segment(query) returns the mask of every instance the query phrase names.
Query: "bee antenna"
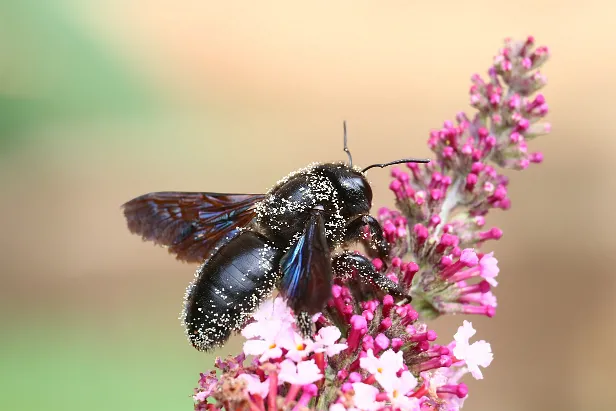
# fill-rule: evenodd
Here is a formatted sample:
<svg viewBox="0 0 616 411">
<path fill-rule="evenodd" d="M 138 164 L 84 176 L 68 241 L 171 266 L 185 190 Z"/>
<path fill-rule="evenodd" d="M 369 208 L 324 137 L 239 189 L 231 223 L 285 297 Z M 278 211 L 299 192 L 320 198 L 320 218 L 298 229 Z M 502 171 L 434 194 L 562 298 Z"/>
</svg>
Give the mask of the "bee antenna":
<svg viewBox="0 0 616 411">
<path fill-rule="evenodd" d="M 349 160 L 349 166 L 351 167 L 353 166 L 352 157 L 350 150 L 348 149 L 347 140 L 347 135 L 346 120 L 344 120 L 343 123 L 343 137 L 344 145 L 343 150 L 347 153 Z"/>
<path fill-rule="evenodd" d="M 383 168 L 389 166 L 404 163 L 429 163 L 431 159 L 425 159 L 405 158 L 407 159 L 402 159 L 393 161 L 391 162 L 379 164 L 374 164 L 367 167 L 362 170 L 362 172 L 366 172 L 368 170 L 372 168 L 377 167 Z"/>
</svg>

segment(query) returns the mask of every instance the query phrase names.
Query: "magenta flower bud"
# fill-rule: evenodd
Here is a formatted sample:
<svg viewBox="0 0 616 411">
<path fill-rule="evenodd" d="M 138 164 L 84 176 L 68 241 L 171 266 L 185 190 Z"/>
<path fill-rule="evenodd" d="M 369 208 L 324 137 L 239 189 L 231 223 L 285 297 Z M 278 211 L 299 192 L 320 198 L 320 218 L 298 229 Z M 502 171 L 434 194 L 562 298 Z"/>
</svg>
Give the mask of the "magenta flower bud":
<svg viewBox="0 0 616 411">
<path fill-rule="evenodd" d="M 443 196 L 443 192 L 439 189 L 432 189 L 430 192 L 430 196 L 432 201 L 436 201 L 440 200 Z"/>
<path fill-rule="evenodd" d="M 379 332 L 383 332 L 387 330 L 391 327 L 392 323 L 392 319 L 389 317 L 385 318 L 380 322 L 380 323 L 378 328 Z"/>
<path fill-rule="evenodd" d="M 374 341 L 375 342 L 375 346 L 379 348 L 380 351 L 385 350 L 389 347 L 390 343 L 390 341 L 388 337 L 381 333 L 379 334 L 378 334 Z"/>
<path fill-rule="evenodd" d="M 432 330 L 422 333 L 418 333 L 410 337 L 410 341 L 414 342 L 427 341 L 432 341 L 436 340 L 437 336 L 436 332 Z"/>
<path fill-rule="evenodd" d="M 359 346 L 360 341 L 361 337 L 366 334 L 367 330 L 367 323 L 366 319 L 362 316 L 358 315 L 352 315 L 350 323 L 351 327 L 347 341 L 347 352 L 351 353 L 356 350 Z"/>
<path fill-rule="evenodd" d="M 491 149 L 496 146 L 497 141 L 495 136 L 491 135 L 486 138 L 485 143 L 487 149 Z"/>
<path fill-rule="evenodd" d="M 399 350 L 403 345 L 404 343 L 402 339 L 396 337 L 391 340 L 391 347 L 394 351 L 395 352 L 399 351 Z"/>
<path fill-rule="evenodd" d="M 400 171 L 396 177 L 401 183 L 405 184 L 409 182 L 410 178 L 408 174 L 404 172 Z"/>
<path fill-rule="evenodd" d="M 443 158 L 450 159 L 452 158 L 454 154 L 454 150 L 453 147 L 449 146 L 445 146 L 442 151 L 442 154 Z"/>
<path fill-rule="evenodd" d="M 437 253 L 442 253 L 448 248 L 454 246 L 458 244 L 458 238 L 454 235 L 445 233 L 441 237 L 440 241 L 436 248 Z"/>
<path fill-rule="evenodd" d="M 416 223 L 413 230 L 416 237 L 417 241 L 420 245 L 423 244 L 428 237 L 429 235 L 428 229 L 424 226 L 418 223 L 417 225 Z"/>
<path fill-rule="evenodd" d="M 413 198 L 416 204 L 419 205 L 423 205 L 425 202 L 426 195 L 424 191 L 417 191 L 414 196 Z"/>
<path fill-rule="evenodd" d="M 391 295 L 387 295 L 383 297 L 383 307 L 382 312 L 384 317 L 388 317 L 390 314 L 391 308 L 393 308 L 395 304 L 394 299 Z"/>
<path fill-rule="evenodd" d="M 507 190 L 505 186 L 501 185 L 499 185 L 494 192 L 492 196 L 493 196 L 494 199 L 499 200 L 506 198 L 507 194 Z"/>
<path fill-rule="evenodd" d="M 403 323 L 412 323 L 418 320 L 419 318 L 419 314 L 411 305 L 407 305 L 407 309 L 405 318 L 404 319 Z"/>
<path fill-rule="evenodd" d="M 444 346 L 440 346 L 439 349 L 440 356 L 441 355 L 450 355 L 450 349 L 448 347 Z"/>
<path fill-rule="evenodd" d="M 307 406 L 308 402 L 318 393 L 318 389 L 316 385 L 314 384 L 307 384 L 309 385 L 304 385 L 302 388 L 302 395 L 299 400 L 297 406 L 295 407 L 299 409 L 299 408 Z"/>
<path fill-rule="evenodd" d="M 383 393 L 381 392 L 376 395 L 375 401 L 380 402 L 389 401 L 390 399 L 387 393 Z"/>
<path fill-rule="evenodd" d="M 332 296 L 335 298 L 340 298 L 342 291 L 342 287 L 338 285 L 333 285 L 332 288 Z"/>
<path fill-rule="evenodd" d="M 473 151 L 473 147 L 468 143 L 467 143 L 462 146 L 461 153 L 467 156 L 468 156 L 472 155 Z"/>
<path fill-rule="evenodd" d="M 540 152 L 535 152 L 530 155 L 530 162 L 535 163 L 539 163 L 543 162 L 543 154 Z"/>
<path fill-rule="evenodd" d="M 466 176 L 466 187 L 465 185 L 466 190 L 470 191 L 474 191 L 473 190 L 478 180 L 478 176 L 476 174 L 472 173 L 471 173 Z"/>
<path fill-rule="evenodd" d="M 362 340 L 362 348 L 365 352 L 366 351 L 370 349 L 374 350 L 374 339 L 373 337 L 369 335 L 365 335 Z"/>
<path fill-rule="evenodd" d="M 521 105 L 521 98 L 519 94 L 515 93 L 510 97 L 508 102 L 507 104 L 510 110 L 518 110 Z"/>
<path fill-rule="evenodd" d="M 403 172 L 399 167 L 395 166 L 391 168 L 391 170 L 390 175 L 395 178 L 396 178 L 401 174 L 403 174 Z"/>
<path fill-rule="evenodd" d="M 353 373 L 350 373 L 348 378 L 349 380 L 349 382 L 353 383 L 362 381 L 362 377 L 360 373 L 356 372 L 351 372 Z"/>
<path fill-rule="evenodd" d="M 485 280 L 476 284 L 463 286 L 458 289 L 459 296 L 460 295 L 480 292 L 478 293 L 486 293 L 491 290 L 490 289 L 490 284 L 486 281 Z"/>
<path fill-rule="evenodd" d="M 466 314 L 471 314 L 484 315 L 491 318 L 495 315 L 495 308 L 491 306 L 464 305 L 462 310 L 460 311 Z"/>
<path fill-rule="evenodd" d="M 419 364 L 419 371 L 422 372 L 437 368 L 445 367 L 449 367 L 452 363 L 451 357 L 447 356 L 441 356 L 441 357 L 429 359 L 429 360 Z"/>
<path fill-rule="evenodd" d="M 446 267 L 441 271 L 440 276 L 444 280 L 449 278 L 462 269 L 466 267 L 470 267 L 474 266 L 478 264 L 479 260 L 474 250 L 470 249 L 463 250 L 459 260 L 450 265 Z"/>
<path fill-rule="evenodd" d="M 453 263 L 453 258 L 449 256 L 442 256 L 440 262 L 440 266 L 442 269 L 446 267 L 451 266 Z"/>
<path fill-rule="evenodd" d="M 456 396 L 459 398 L 465 398 L 468 393 L 468 389 L 465 383 L 461 383 L 456 385 L 443 385 L 437 389 L 437 394 L 451 394 Z"/>
<path fill-rule="evenodd" d="M 433 228 L 434 227 L 438 226 L 441 222 L 441 219 L 439 215 L 433 215 L 430 219 L 429 226 Z"/>
<path fill-rule="evenodd" d="M 478 174 L 482 172 L 485 166 L 486 165 L 480 162 L 474 162 L 471 167 L 471 173 L 476 174 Z"/>
<path fill-rule="evenodd" d="M 414 262 L 409 262 L 405 268 L 404 273 L 404 282 L 408 285 L 410 286 L 414 277 L 414 276 L 419 270 L 419 266 Z"/>
<path fill-rule="evenodd" d="M 497 240 L 501 238 L 503 233 L 501 232 L 503 231 L 496 227 L 493 228 L 485 232 L 480 232 L 477 234 L 479 241 L 483 241 L 490 240 L 490 239 Z"/>
</svg>

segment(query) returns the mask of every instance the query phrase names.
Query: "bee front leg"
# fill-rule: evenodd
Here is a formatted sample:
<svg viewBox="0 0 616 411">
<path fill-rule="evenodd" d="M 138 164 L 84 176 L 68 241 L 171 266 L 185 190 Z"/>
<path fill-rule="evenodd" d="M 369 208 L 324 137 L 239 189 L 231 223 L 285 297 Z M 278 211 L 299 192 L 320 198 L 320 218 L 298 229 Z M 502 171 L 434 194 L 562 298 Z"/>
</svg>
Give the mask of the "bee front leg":
<svg viewBox="0 0 616 411">
<path fill-rule="evenodd" d="M 314 325 L 312 320 L 312 316 L 306 312 L 300 312 L 295 314 L 296 324 L 301 335 L 305 338 L 314 338 Z"/>
<path fill-rule="evenodd" d="M 366 245 L 367 250 L 371 257 L 377 257 L 383 260 L 389 255 L 390 246 L 385 238 L 382 227 L 376 219 L 368 214 L 359 216 L 347 223 L 345 235 L 343 241 L 345 243 L 350 243 L 360 241 Z"/>
<path fill-rule="evenodd" d="M 369 286 L 396 297 L 405 297 L 404 290 L 396 283 L 377 271 L 374 266 L 368 258 L 362 255 L 350 252 L 345 252 L 334 257 L 332 263 L 332 267 L 335 278 L 341 279 L 346 282 L 351 281 L 357 281 L 360 283 L 359 292 L 367 296 L 360 298 L 363 300 L 367 299 L 371 293 L 366 291 L 364 286 Z"/>
</svg>

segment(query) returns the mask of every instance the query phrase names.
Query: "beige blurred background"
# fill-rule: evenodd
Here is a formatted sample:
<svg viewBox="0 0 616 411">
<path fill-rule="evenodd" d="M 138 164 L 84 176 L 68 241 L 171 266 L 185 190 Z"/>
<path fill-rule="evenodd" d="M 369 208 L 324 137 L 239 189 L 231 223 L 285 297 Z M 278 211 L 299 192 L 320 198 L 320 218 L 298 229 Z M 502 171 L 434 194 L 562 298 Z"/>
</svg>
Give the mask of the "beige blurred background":
<svg viewBox="0 0 616 411">
<path fill-rule="evenodd" d="M 209 368 L 213 358 L 196 352 L 186 342 L 177 318 L 183 293 L 195 267 L 177 262 L 164 251 L 128 234 L 119 206 L 141 193 L 161 190 L 262 192 L 283 175 L 310 162 L 345 159 L 341 149 L 342 119 L 348 120 L 350 144 L 356 163 L 365 164 L 411 155 L 429 156 L 426 142 L 429 131 L 468 107 L 469 77 L 476 72 L 484 74 L 504 37 L 536 36 L 538 44 L 549 45 L 553 56 L 545 68 L 552 134 L 532 143 L 532 149 L 544 151 L 545 163 L 513 176 L 511 186 L 512 210 L 494 213 L 488 222 L 506 231 L 502 240 L 490 246 L 500 261 L 499 307 L 494 319 L 472 318 L 480 338 L 491 341 L 496 358 L 482 381 L 468 381 L 471 389 L 465 410 L 616 410 L 614 345 L 616 302 L 613 204 L 615 199 L 616 35 L 613 26 L 616 4 L 610 1 L 424 2 L 414 1 L 254 2 L 89 0 L 10 0 L 0 3 L 0 310 L 0 410 L 191 410 L 190 394 L 200 372 Z M 387 171 L 371 173 L 377 205 L 391 205 Z M 463 317 L 437 320 L 440 342 L 447 343 Z"/>
</svg>

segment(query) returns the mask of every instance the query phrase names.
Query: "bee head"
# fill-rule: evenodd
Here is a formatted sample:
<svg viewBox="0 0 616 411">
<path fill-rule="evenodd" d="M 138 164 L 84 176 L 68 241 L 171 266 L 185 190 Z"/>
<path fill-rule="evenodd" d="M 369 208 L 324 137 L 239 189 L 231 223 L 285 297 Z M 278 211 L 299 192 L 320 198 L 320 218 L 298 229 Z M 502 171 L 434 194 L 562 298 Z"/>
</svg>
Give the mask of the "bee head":
<svg viewBox="0 0 616 411">
<path fill-rule="evenodd" d="M 341 211 L 344 216 L 348 217 L 360 214 L 368 213 L 372 204 L 373 195 L 371 187 L 363 172 L 341 163 L 332 163 L 328 164 L 324 164 L 318 167 L 319 171 L 332 182 L 338 194 L 339 201 L 341 202 Z"/>
</svg>

